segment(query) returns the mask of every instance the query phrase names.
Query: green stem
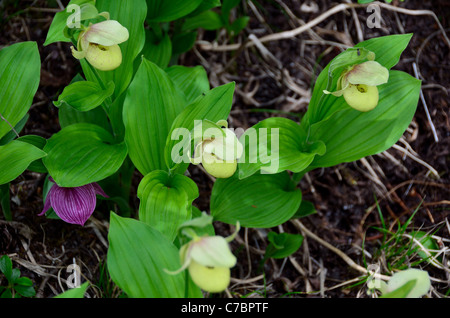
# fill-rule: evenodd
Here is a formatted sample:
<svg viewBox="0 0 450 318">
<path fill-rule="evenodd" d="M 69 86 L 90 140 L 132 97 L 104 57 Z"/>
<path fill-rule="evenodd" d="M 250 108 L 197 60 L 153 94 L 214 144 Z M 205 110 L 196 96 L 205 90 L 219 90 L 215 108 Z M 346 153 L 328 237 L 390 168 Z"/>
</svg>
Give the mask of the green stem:
<svg viewBox="0 0 450 318">
<path fill-rule="evenodd" d="M 185 270 L 185 294 L 184 298 L 188 298 L 189 290 L 189 274 L 188 270 Z"/>
</svg>

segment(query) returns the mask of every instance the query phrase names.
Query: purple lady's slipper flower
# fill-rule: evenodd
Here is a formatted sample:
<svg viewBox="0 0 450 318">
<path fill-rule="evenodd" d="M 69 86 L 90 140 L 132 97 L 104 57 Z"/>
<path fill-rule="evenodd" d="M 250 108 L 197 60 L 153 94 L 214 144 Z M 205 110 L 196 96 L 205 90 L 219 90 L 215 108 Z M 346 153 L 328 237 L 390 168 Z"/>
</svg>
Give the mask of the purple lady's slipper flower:
<svg viewBox="0 0 450 318">
<path fill-rule="evenodd" d="M 94 212 L 96 205 L 96 196 L 97 194 L 107 198 L 106 194 L 98 184 L 94 182 L 80 187 L 61 187 L 56 184 L 54 180 L 50 176 L 49 180 L 54 183 L 47 195 L 43 210 L 38 216 L 42 216 L 52 207 L 57 215 L 64 221 L 68 223 L 75 224 L 84 225 L 85 223 Z"/>
</svg>

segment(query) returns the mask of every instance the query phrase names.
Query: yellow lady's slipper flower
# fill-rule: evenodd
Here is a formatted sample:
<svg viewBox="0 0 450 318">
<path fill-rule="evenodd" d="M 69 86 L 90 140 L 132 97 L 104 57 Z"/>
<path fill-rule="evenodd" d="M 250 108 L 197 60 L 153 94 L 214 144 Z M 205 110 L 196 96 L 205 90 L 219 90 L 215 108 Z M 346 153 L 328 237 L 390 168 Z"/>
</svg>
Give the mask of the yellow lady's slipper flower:
<svg viewBox="0 0 450 318">
<path fill-rule="evenodd" d="M 233 235 L 227 238 L 220 236 L 207 236 L 201 237 L 195 236 L 191 241 L 180 248 L 180 259 L 182 264 L 181 268 L 174 272 L 166 271 L 171 274 L 176 274 L 187 269 L 194 283 L 203 290 L 208 292 L 217 293 L 224 291 L 228 286 L 230 282 L 230 268 L 235 266 L 237 259 L 232 253 L 227 242 L 231 241 L 239 230 L 239 223 L 236 230 Z"/>
<path fill-rule="evenodd" d="M 222 128 L 225 136 L 220 135 L 212 138 L 205 138 L 195 146 L 194 158 L 192 161 L 193 164 L 197 164 L 201 163 L 205 170 L 211 175 L 217 178 L 227 178 L 232 176 L 235 172 L 237 168 L 237 161 L 242 155 L 243 151 L 243 147 L 232 130 L 226 128 Z M 224 123 L 224 121 L 220 121 L 219 123 Z"/>
<path fill-rule="evenodd" d="M 357 110 L 362 112 L 366 112 L 372 110 L 377 106 L 379 99 L 378 89 L 377 86 L 388 82 L 389 76 L 389 71 L 384 67 L 375 61 L 368 61 L 350 67 L 342 73 L 337 82 L 337 91 L 331 92 L 324 90 L 324 94 L 331 94 L 335 96 L 343 96 L 348 105 Z"/>
<path fill-rule="evenodd" d="M 79 34 L 77 46 L 77 50 L 73 47 L 71 47 L 72 53 L 75 58 L 80 59 L 86 58 L 87 61 L 94 67 L 102 71 L 108 71 L 117 68 L 122 63 L 122 55 L 119 44 L 128 40 L 129 36 L 128 30 L 115 20 L 107 20 L 96 24 L 92 24 Z"/>
</svg>

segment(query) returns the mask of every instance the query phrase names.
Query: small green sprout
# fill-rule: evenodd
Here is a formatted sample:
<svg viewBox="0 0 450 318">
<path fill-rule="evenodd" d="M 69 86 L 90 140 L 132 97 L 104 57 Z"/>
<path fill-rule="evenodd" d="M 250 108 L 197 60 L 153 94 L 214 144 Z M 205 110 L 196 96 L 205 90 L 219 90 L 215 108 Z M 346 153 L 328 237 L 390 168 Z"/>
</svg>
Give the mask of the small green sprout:
<svg viewBox="0 0 450 318">
<path fill-rule="evenodd" d="M 7 286 L 0 286 L 0 298 L 13 298 L 30 297 L 34 297 L 36 293 L 33 287 L 33 282 L 27 277 L 20 277 L 21 275 L 20 270 L 16 268 L 12 268 L 12 261 L 7 255 L 3 255 L 0 259 L 0 272 L 2 272 L 6 278 L 8 283 Z"/>
</svg>

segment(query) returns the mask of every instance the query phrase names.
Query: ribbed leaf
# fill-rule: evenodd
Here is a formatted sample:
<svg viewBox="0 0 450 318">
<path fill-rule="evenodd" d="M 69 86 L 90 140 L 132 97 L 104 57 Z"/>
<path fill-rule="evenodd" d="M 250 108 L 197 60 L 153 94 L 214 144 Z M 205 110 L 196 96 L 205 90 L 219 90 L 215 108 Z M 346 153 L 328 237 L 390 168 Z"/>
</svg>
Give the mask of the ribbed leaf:
<svg viewBox="0 0 450 318">
<path fill-rule="evenodd" d="M 348 107 L 336 112 L 327 119 L 311 126 L 311 140 L 322 140 L 326 145 L 327 152 L 322 156 L 317 156 L 309 168 L 328 167 L 341 163 L 354 161 L 366 156 L 373 155 L 386 150 L 399 140 L 410 123 L 416 110 L 420 91 L 420 81 L 403 72 L 397 71 L 390 71 L 389 82 L 378 87 L 380 96 L 379 103 L 375 109 L 369 112 L 359 112 Z M 336 106 L 345 104 L 345 99 L 334 97 Z"/>
<path fill-rule="evenodd" d="M 28 143 L 14 140 L 4 146 L 0 146 L 0 167 L 2 167 L 0 170 L 0 184 L 4 184 L 9 182 L 15 179 L 25 171 L 30 164 L 34 161 L 44 157 L 46 153 L 38 148 Z"/>
<path fill-rule="evenodd" d="M 99 181 L 113 174 L 119 169 L 127 155 L 127 149 L 125 143 L 114 144 L 114 138 L 107 131 L 100 127 L 92 124 L 81 123 L 68 126 L 52 136 L 47 142 L 44 150 L 48 155 L 43 161 L 50 174 L 58 185 L 62 187 L 77 187 L 90 183 Z"/>
<path fill-rule="evenodd" d="M 240 141 L 244 147 L 244 152 L 242 156 L 239 160 L 239 178 L 242 179 L 247 177 L 260 170 L 270 173 L 275 173 L 287 170 L 294 172 L 299 172 L 307 168 L 316 155 L 323 155 L 325 152 L 325 145 L 321 142 L 306 142 L 307 134 L 301 129 L 300 125 L 290 119 L 278 117 L 274 117 L 263 120 L 249 129 L 241 136 Z"/>
<path fill-rule="evenodd" d="M 47 141 L 46 139 L 40 136 L 34 135 L 27 135 L 20 137 L 16 140 L 23 142 L 25 142 L 34 146 L 41 150 L 44 149 L 45 145 L 46 145 Z M 43 173 L 47 173 L 47 170 L 42 161 L 42 159 L 38 159 L 30 164 L 27 169 L 34 172 Z"/>
<path fill-rule="evenodd" d="M 205 70 L 202 66 L 188 67 L 179 65 L 175 65 L 166 69 L 166 72 L 176 85 L 185 95 L 188 103 L 192 102 L 198 97 L 202 94 L 210 90 L 209 78 Z"/>
<path fill-rule="evenodd" d="M 0 117 L 0 139 L 11 130 L 11 126 L 16 126 L 29 110 L 40 81 L 40 69 L 41 65 L 39 53 L 36 42 L 22 42 L 11 45 L 0 50 L 0 113 L 5 120 Z"/>
<path fill-rule="evenodd" d="M 355 54 L 350 54 L 346 51 L 342 53 L 330 62 L 320 74 L 314 85 L 314 90 L 306 113 L 302 120 L 302 126 L 308 131 L 308 126 L 325 119 L 336 111 L 349 107 L 347 104 L 335 103 L 336 97 L 332 95 L 324 95 L 323 90 L 336 91 L 336 84 L 340 74 L 337 72 L 347 66 L 362 63 L 361 56 L 364 52 L 360 51 L 359 53 L 352 48 L 348 50 Z M 364 50 L 373 52 L 375 55 L 375 60 L 383 66 L 389 69 L 397 64 L 402 53 L 407 46 L 413 34 L 404 34 L 402 35 L 393 35 L 373 38 L 355 45 L 355 48 L 364 48 Z M 329 78 L 329 72 L 334 62 L 339 60 L 339 68 L 333 71 L 334 75 L 332 79 Z M 341 58 L 342 55 L 348 55 L 348 58 L 343 62 Z"/>
<path fill-rule="evenodd" d="M 227 179 L 217 179 L 213 186 L 211 198 L 211 214 L 215 220 L 230 224 L 235 224 L 238 220 L 243 227 L 270 228 L 283 223 L 291 218 L 299 208 L 302 198 L 301 190 L 297 189 L 286 172 L 277 174 L 256 174 L 242 180 L 238 180 L 235 176 Z"/>
<path fill-rule="evenodd" d="M 174 271 L 181 267 L 178 249 L 161 233 L 143 222 L 128 218 L 122 218 L 111 212 L 109 235 L 108 233 L 109 245 L 107 260 L 108 270 L 113 281 L 132 298 L 180 298 L 185 296 L 185 275 L 181 273 L 174 275 L 169 274 L 164 270 Z M 191 285 L 189 297 L 198 297 L 202 294 L 197 287 Z"/>
<path fill-rule="evenodd" d="M 89 287 L 89 282 L 86 282 L 84 283 L 78 287 L 70 289 L 60 294 L 55 296 L 54 298 L 84 298 L 84 296 L 88 287 Z"/>
<path fill-rule="evenodd" d="M 65 9 L 56 13 L 53 19 L 48 32 L 44 45 L 45 46 L 55 42 L 70 42 L 70 39 L 64 35 L 64 30 L 67 25 L 67 21 L 75 12 L 68 11 Z M 72 4 L 80 6 L 84 4 L 90 4 L 92 5 L 96 2 L 92 0 L 71 0 L 67 6 Z M 75 21 L 70 21 L 73 22 Z"/>
<path fill-rule="evenodd" d="M 59 107 L 64 104 L 67 104 L 79 111 L 88 111 L 95 108 L 103 103 L 106 98 L 112 95 L 115 86 L 113 82 L 108 83 L 106 89 L 102 89 L 102 88 L 99 84 L 95 82 L 83 81 L 79 81 L 72 83 L 64 88 L 63 92 L 59 95 L 58 100 L 54 102 L 55 107 Z"/>
<path fill-rule="evenodd" d="M 166 73 L 154 64 L 144 58 L 129 88 L 124 102 L 123 113 L 123 120 L 125 127 L 125 140 L 127 144 L 130 157 L 138 170 L 144 175 L 154 170 L 167 170 L 164 159 L 164 149 L 167 137 L 172 124 L 177 115 L 182 111 L 185 104 L 184 96 L 174 85 L 172 81 Z"/>
<path fill-rule="evenodd" d="M 174 240 L 177 234 L 178 226 L 192 217 L 192 201 L 197 198 L 199 194 L 197 186 L 194 181 L 183 175 L 177 174 L 170 176 L 166 171 L 156 170 L 145 176 L 141 181 L 138 188 L 137 194 L 140 200 L 139 211 L 139 219 L 149 225 L 163 233 L 170 241 Z"/>
<path fill-rule="evenodd" d="M 216 30 L 220 28 L 224 25 L 221 18 L 219 14 L 212 10 L 208 10 L 201 13 L 196 16 L 191 17 L 186 19 L 185 23 L 184 23 L 182 28 L 184 31 L 197 29 L 202 28 L 206 30 Z"/>
<path fill-rule="evenodd" d="M 168 22 L 173 21 L 186 15 L 190 13 L 196 9 L 200 4 L 204 0 L 192 0 L 188 1 L 184 0 L 173 0 L 169 1 L 165 0 L 147 0 L 148 7 L 148 11 L 147 20 L 153 22 Z"/>
<path fill-rule="evenodd" d="M 145 57 L 148 60 L 159 66 L 159 67 L 164 69 L 168 66 L 172 56 L 172 44 L 171 39 L 168 34 L 164 34 L 160 39 L 150 30 L 145 30 L 146 37 L 146 41 L 143 49 L 140 55 Z"/>
</svg>

